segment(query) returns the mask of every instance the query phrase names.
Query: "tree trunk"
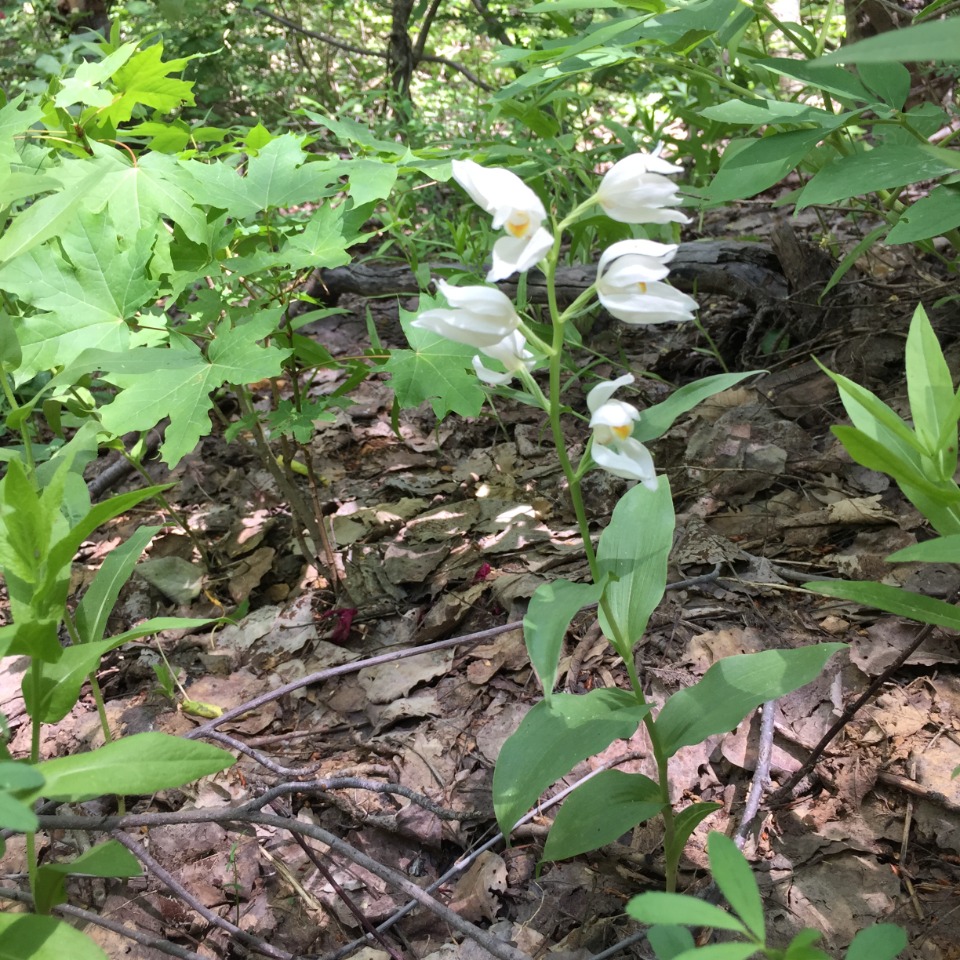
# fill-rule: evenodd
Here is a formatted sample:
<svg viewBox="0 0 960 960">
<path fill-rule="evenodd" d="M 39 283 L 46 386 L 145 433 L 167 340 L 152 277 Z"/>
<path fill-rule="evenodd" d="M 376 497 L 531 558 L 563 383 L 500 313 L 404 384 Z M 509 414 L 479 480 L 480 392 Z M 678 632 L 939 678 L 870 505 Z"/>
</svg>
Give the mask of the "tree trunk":
<svg viewBox="0 0 960 960">
<path fill-rule="evenodd" d="M 395 108 L 405 100 L 409 101 L 409 89 L 414 66 L 413 49 L 409 34 L 409 23 L 413 7 L 413 0 L 393 0 L 391 30 L 388 47 L 387 65 L 391 90 L 395 99 Z"/>
</svg>

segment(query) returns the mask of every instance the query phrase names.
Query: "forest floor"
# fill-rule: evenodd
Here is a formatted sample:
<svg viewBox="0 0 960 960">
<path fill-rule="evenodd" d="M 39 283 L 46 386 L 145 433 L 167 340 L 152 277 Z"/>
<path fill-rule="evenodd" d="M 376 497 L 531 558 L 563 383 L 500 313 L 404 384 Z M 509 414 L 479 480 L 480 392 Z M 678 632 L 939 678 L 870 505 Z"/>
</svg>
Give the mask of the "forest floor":
<svg viewBox="0 0 960 960">
<path fill-rule="evenodd" d="M 513 837 L 452 871 L 496 833 L 490 786 L 498 751 L 539 695 L 517 624 L 534 589 L 552 578 L 585 579 L 588 570 L 542 414 L 498 399 L 476 421 L 436 420 L 428 407 L 402 413 L 395 433 L 390 385 L 377 374 L 359 386 L 334 422 L 319 425 L 311 447 L 349 597 L 333 597 L 329 572 L 303 558 L 282 493 L 250 443 L 210 437 L 170 475 L 158 461 L 149 467 L 155 480 L 176 480 L 169 496 L 195 538 L 170 525 L 149 547 L 149 562 L 124 590 L 112 625 L 117 632 L 155 614 L 219 616 L 249 604 L 234 626 L 131 644 L 105 659 L 101 678 L 114 728 L 188 734 L 206 721 L 178 707 L 156 678 L 160 642 L 190 700 L 230 708 L 339 665 L 341 673 L 262 704 L 217 728 L 249 749 L 226 773 L 135 803 L 132 814 L 238 807 L 285 783 L 273 810 L 332 833 L 351 847 L 337 852 L 308 838 L 311 857 L 278 825 L 173 822 L 149 828 L 149 852 L 198 902 L 251 936 L 246 948 L 153 877 L 102 886 L 86 880 L 70 885 L 71 902 L 205 957 L 241 956 L 268 943 L 276 956 L 339 956 L 362 932 L 356 912 L 377 925 L 409 900 L 395 875 L 425 890 L 468 922 L 533 957 L 588 958 L 626 939 L 639 929 L 622 911 L 630 896 L 662 885 L 661 837 L 646 826 L 594 854 L 536 868 L 553 811 L 546 805 Z M 678 517 L 669 581 L 701 581 L 668 591 L 637 654 L 641 678 L 655 704 L 727 655 L 834 640 L 848 644 L 817 681 L 776 703 L 771 792 L 799 767 L 842 710 L 911 643 L 920 626 L 800 589 L 812 577 L 882 579 L 947 599 L 960 587 L 960 571 L 947 565 L 886 564 L 890 552 L 929 536 L 920 516 L 887 478 L 854 465 L 828 430 L 844 417 L 831 382 L 808 360 L 813 355 L 904 409 L 903 357 L 906 328 L 918 299 L 930 309 L 942 290 L 936 268 L 873 257 L 848 274 L 823 306 L 792 277 L 791 301 L 757 338 L 751 310 L 722 295 L 701 297 L 703 322 L 732 368 L 770 371 L 699 406 L 652 447 L 658 471 L 670 476 Z M 762 807 L 744 845 L 761 887 L 775 944 L 806 925 L 823 931 L 823 947 L 837 957 L 857 930 L 881 920 L 909 930 L 908 958 L 960 958 L 960 794 L 950 772 L 960 763 L 960 651 L 953 636 L 937 630 L 830 744 L 788 803 Z M 706 832 L 737 830 L 757 758 L 759 717 L 748 718 L 735 730 L 679 752 L 672 769 L 673 799 L 723 804 L 694 834 L 683 861 L 681 887 L 696 892 L 704 887 Z M 616 360 L 594 368 L 599 376 L 637 375 L 636 405 L 663 399 L 669 388 L 720 370 L 694 326 L 634 328 L 607 322 L 587 336 L 592 350 Z M 368 307 L 385 346 L 405 346 L 394 298 L 342 300 L 345 312 L 308 329 L 335 356 L 355 356 L 368 346 Z M 569 692 L 626 683 L 590 613 L 572 624 L 559 681 Z M 430 909 L 418 908 L 384 935 L 402 957 L 437 958 L 491 955 Z M 94 701 L 87 695 L 62 723 L 44 729 L 45 758 L 100 743 Z M 141 525 L 169 520 L 146 504 L 85 545 L 77 575 L 77 594 L 108 551 Z M 602 765 L 653 774 L 642 734 L 580 765 L 553 793 Z M 14 732 L 13 750 L 27 752 L 18 661 L 3 661 L 0 704 Z M 586 480 L 587 500 L 598 535 L 626 484 L 597 472 Z M 108 956 L 153 960 L 165 954 L 89 925 Z M 954 371 L 960 368 L 956 306 L 930 313 Z M 722 229 L 769 245 L 770 216 L 758 214 Z M 45 861 L 65 857 L 87 840 L 62 830 L 40 850 Z M 454 638 L 458 643 L 374 666 L 365 659 Z M 22 871 L 22 847 L 12 840 L 3 871 Z M 93 816 L 113 809 L 99 801 L 74 809 Z M 568 443 L 582 446 L 586 434 L 571 423 Z M 351 956 L 388 957 L 381 943 Z M 640 942 L 619 955 L 651 956 Z M 332 371 L 314 389 L 335 389 Z M 389 869 L 377 873 L 356 851 Z"/>
</svg>

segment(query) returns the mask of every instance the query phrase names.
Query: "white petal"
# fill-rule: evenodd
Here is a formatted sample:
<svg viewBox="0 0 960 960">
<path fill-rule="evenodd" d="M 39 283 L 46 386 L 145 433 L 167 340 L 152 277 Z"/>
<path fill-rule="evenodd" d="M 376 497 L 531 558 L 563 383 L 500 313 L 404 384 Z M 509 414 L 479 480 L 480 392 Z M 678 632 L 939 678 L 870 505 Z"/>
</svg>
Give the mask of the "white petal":
<svg viewBox="0 0 960 960">
<path fill-rule="evenodd" d="M 604 273 L 608 264 L 622 257 L 635 255 L 647 261 L 658 262 L 663 265 L 670 263 L 673 259 L 678 249 L 677 245 L 662 244 L 657 242 L 643 239 L 630 239 L 614 243 L 604 251 L 598 264 L 598 277 Z"/>
<path fill-rule="evenodd" d="M 631 223 L 649 223 L 688 222 L 688 218 L 679 212 L 668 208 L 678 205 L 681 201 L 676 185 L 664 175 L 682 172 L 682 168 L 671 164 L 658 157 L 638 153 L 627 157 L 615 164 L 604 177 L 596 195 L 597 202 L 602 206 L 606 214 L 616 221 Z"/>
<path fill-rule="evenodd" d="M 669 273 L 669 269 L 645 258 L 634 256 L 627 256 L 619 258 L 611 264 L 603 274 L 598 276 L 597 287 L 604 292 L 626 292 L 635 288 L 637 284 L 645 284 L 664 279 Z"/>
<path fill-rule="evenodd" d="M 497 288 L 477 285 L 461 287 L 455 286 L 441 279 L 438 283 L 438 289 L 452 308 L 468 309 L 475 313 L 500 318 L 505 318 L 515 314 L 513 304 L 509 297 Z"/>
<path fill-rule="evenodd" d="M 491 385 L 504 385 L 510 383 L 513 379 L 515 374 L 511 372 L 502 373 L 487 368 L 482 362 L 480 356 L 474 356 L 472 361 L 474 369 L 479 379 L 484 382 Z"/>
<path fill-rule="evenodd" d="M 440 307 L 425 311 L 413 322 L 412 326 L 429 330 L 456 342 L 482 348 L 494 345 L 516 330 L 520 322 L 510 299 L 496 288 L 479 286 L 457 287 L 440 280 L 438 284 L 440 291 L 450 304 L 449 308 Z"/>
<path fill-rule="evenodd" d="M 606 292 L 598 287 L 598 298 L 602 306 L 613 316 L 627 323 L 636 324 L 650 324 L 690 320 L 699 306 L 694 299 L 664 283 L 655 282 L 646 284 L 644 292 L 639 289 L 629 292 Z"/>
<path fill-rule="evenodd" d="M 586 399 L 588 408 L 592 414 L 601 408 L 621 386 L 634 383 L 634 378 L 630 373 L 611 381 L 601 381 L 588 392 Z"/>
<path fill-rule="evenodd" d="M 594 444 L 591 449 L 591 456 L 598 466 L 610 473 L 621 478 L 641 481 L 651 489 L 656 489 L 657 481 L 653 460 L 648 450 L 639 442 L 630 438 L 615 447 Z"/>
<path fill-rule="evenodd" d="M 588 425 L 592 428 L 603 426 L 614 428 L 632 426 L 633 422 L 640 419 L 640 412 L 633 406 L 625 402 L 615 399 L 611 399 L 604 403 L 593 413 Z"/>
<path fill-rule="evenodd" d="M 491 346 L 482 348 L 482 352 L 489 357 L 502 363 L 508 371 L 515 372 L 522 368 L 531 369 L 536 360 L 535 356 L 526 349 L 526 340 L 519 331 L 515 331 L 502 340 Z"/>
<path fill-rule="evenodd" d="M 496 230 L 506 225 L 514 236 L 526 237 L 534 234 L 546 216 L 545 208 L 535 193 L 515 174 L 503 168 L 488 168 L 469 160 L 464 161 L 454 160 L 452 164 L 454 177 L 478 205 L 493 216 L 493 225 Z"/>
<path fill-rule="evenodd" d="M 684 172 L 682 167 L 671 163 L 653 154 L 639 152 L 630 155 L 617 162 L 607 173 L 604 179 L 610 179 L 617 183 L 650 173 L 665 175 L 677 174 Z"/>
<path fill-rule="evenodd" d="M 421 314 L 410 325 L 416 328 L 428 330 L 449 340 L 478 348 L 482 348 L 496 343 L 510 331 L 504 328 L 491 327 L 488 323 L 479 323 L 464 311 L 455 311 L 438 308 Z"/>
<path fill-rule="evenodd" d="M 492 250 L 492 266 L 485 279 L 494 282 L 507 278 L 517 272 L 524 272 L 539 262 L 552 248 L 553 238 L 549 231 L 541 227 L 529 239 L 517 238 L 508 235 L 497 240 Z"/>
</svg>

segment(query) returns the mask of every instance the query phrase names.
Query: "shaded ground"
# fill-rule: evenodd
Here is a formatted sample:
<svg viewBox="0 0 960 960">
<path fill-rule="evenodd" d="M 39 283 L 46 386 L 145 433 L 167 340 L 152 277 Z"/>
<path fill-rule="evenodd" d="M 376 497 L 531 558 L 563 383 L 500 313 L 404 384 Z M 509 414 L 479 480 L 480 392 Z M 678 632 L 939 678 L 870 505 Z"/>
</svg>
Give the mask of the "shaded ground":
<svg viewBox="0 0 960 960">
<path fill-rule="evenodd" d="M 276 824 L 174 823 L 149 828 L 149 853 L 202 905 L 281 954 L 334 956 L 362 932 L 356 914 L 379 924 L 408 900 L 396 876 L 425 890 L 494 833 L 489 790 L 498 749 L 538 697 L 519 629 L 472 635 L 519 620 L 535 587 L 549 579 L 586 577 L 574 519 L 542 415 L 498 400 L 478 421 L 436 423 L 428 408 L 401 414 L 399 438 L 390 426 L 392 391 L 375 377 L 361 386 L 334 423 L 321 425 L 311 445 L 350 598 L 334 598 L 328 573 L 303 560 L 283 497 L 251 444 L 210 439 L 175 471 L 174 502 L 209 557 L 203 569 L 196 542 L 172 528 L 149 548 L 150 564 L 121 597 L 116 630 L 163 611 L 210 617 L 250 602 L 238 624 L 204 635 L 161 638 L 189 699 L 230 708 L 329 668 L 460 636 L 460 643 L 306 685 L 218 727 L 249 750 L 233 769 L 196 787 L 141 800 L 130 812 L 162 814 L 250 803 L 274 786 L 295 783 L 261 814 L 294 816 L 395 872 L 383 875 L 357 857 L 308 838 L 312 857 Z M 701 581 L 667 593 L 637 657 L 652 702 L 694 681 L 719 657 L 838 638 L 851 646 L 817 681 L 776 704 L 771 791 L 797 769 L 840 712 L 910 643 L 918 627 L 807 593 L 798 585 L 814 576 L 887 579 L 947 599 L 960 587 L 956 568 L 885 563 L 883 557 L 925 535 L 919 515 L 885 478 L 852 464 L 827 429 L 841 415 L 830 382 L 807 360 L 811 353 L 903 408 L 903 340 L 916 297 L 934 300 L 933 284 L 906 286 L 901 266 L 866 262 L 821 306 L 813 293 L 826 263 L 804 246 L 791 260 L 782 235 L 776 242 L 793 295 L 790 308 L 764 318 L 721 296 L 703 297 L 705 325 L 732 368 L 770 368 L 769 375 L 700 406 L 653 448 L 659 471 L 669 474 L 679 516 L 670 582 Z M 807 924 L 824 931 L 824 945 L 836 956 L 861 927 L 886 919 L 908 927 L 911 957 L 959 957 L 960 796 L 949 772 L 960 763 L 960 679 L 956 638 L 937 631 L 831 745 L 785 806 L 763 809 L 746 842 L 778 940 Z M 630 896 L 661 883 L 660 838 L 645 827 L 593 855 L 535 870 L 552 812 L 547 806 L 516 832 L 513 848 L 496 845 L 433 894 L 460 917 L 533 956 L 591 957 L 636 932 L 622 911 Z M 704 885 L 706 831 L 737 829 L 757 755 L 758 717 L 734 731 L 680 752 L 673 766 L 673 798 L 721 802 L 687 848 L 682 882 L 697 891 Z M 244 956 L 247 949 L 153 878 L 121 885 L 74 884 L 71 902 L 207 957 Z M 664 398 L 669 387 L 720 369 L 696 329 L 633 329 L 601 322 L 586 338 L 591 350 L 635 372 L 640 406 Z M 110 721 L 126 733 L 155 728 L 185 735 L 205 721 L 178 710 L 157 684 L 155 643 L 131 644 L 103 664 Z M 572 691 L 626 683 L 590 615 L 583 614 L 568 638 L 559 682 Z M 403 957 L 489 957 L 445 917 L 420 908 L 387 935 Z M 354 299 L 347 312 L 310 331 L 336 356 L 355 355 L 367 342 L 364 300 Z M 62 724 L 45 730 L 45 757 L 98 743 L 94 703 L 86 698 Z M 602 764 L 652 774 L 642 733 L 575 769 L 567 785 Z M 76 589 L 118 540 L 159 515 L 144 508 L 86 547 Z M 3 662 L 0 703 L 15 732 L 13 750 L 27 752 L 16 662 Z M 597 472 L 587 479 L 587 499 L 599 534 L 625 484 Z M 370 302 L 384 344 L 403 346 L 393 301 Z M 110 957 L 162 955 L 90 926 Z M 959 369 L 955 310 L 933 317 L 954 370 Z M 74 853 L 82 835 L 58 830 L 42 853 L 46 860 Z M 21 848 L 12 840 L 3 870 L 22 872 Z M 762 234 L 760 218 L 723 229 Z M 99 802 L 79 806 L 76 813 L 112 812 Z M 594 373 L 616 375 L 621 367 L 601 362 Z M 648 956 L 649 948 L 634 945 L 622 955 Z M 571 447 L 587 439 L 570 424 Z"/>
</svg>

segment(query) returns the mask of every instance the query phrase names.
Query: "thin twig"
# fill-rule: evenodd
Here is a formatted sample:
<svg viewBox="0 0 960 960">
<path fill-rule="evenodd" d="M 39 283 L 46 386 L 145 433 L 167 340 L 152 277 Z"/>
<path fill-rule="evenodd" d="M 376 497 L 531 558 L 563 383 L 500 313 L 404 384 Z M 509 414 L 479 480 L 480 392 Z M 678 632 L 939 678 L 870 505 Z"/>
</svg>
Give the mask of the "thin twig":
<svg viewBox="0 0 960 960">
<path fill-rule="evenodd" d="M 516 621 L 479 632 L 389 653 L 332 667 L 290 682 L 226 711 L 219 717 L 210 720 L 185 734 L 186 739 L 195 739 L 206 736 L 208 732 L 222 724 L 304 687 L 337 677 L 357 672 L 366 667 L 394 662 L 423 654 L 467 644 L 476 643 L 522 627 L 522 621 Z"/>
<path fill-rule="evenodd" d="M 388 59 L 388 51 L 361 47 L 341 41 L 329 35 L 306 28 L 295 22 L 272 12 L 259 5 L 253 8 L 254 12 L 277 22 L 299 33 L 347 52 L 382 59 Z M 481 79 L 467 68 L 445 57 L 437 55 L 423 55 L 416 58 L 418 62 L 430 62 L 444 65 L 460 73 L 475 85 L 488 92 L 493 91 L 495 88 Z"/>
<path fill-rule="evenodd" d="M 489 811 L 456 811 L 445 808 L 409 788 L 399 784 L 381 782 L 357 777 L 332 777 L 321 780 L 297 782 L 279 784 L 269 789 L 261 795 L 241 805 L 240 810 L 259 810 L 279 798 L 297 793 L 308 794 L 322 794 L 331 790 L 358 789 L 370 792 L 392 794 L 405 797 L 443 820 L 454 821 L 474 821 L 488 819 L 492 816 Z"/>
<path fill-rule="evenodd" d="M 179 894 L 182 886 L 139 847 L 133 839 L 122 832 L 126 828 L 174 823 L 246 823 L 299 832 L 328 846 L 332 850 L 400 890 L 454 929 L 475 941 L 499 960 L 531 960 L 528 956 L 514 947 L 497 939 L 463 918 L 428 894 L 402 874 L 364 854 L 336 836 L 312 824 L 263 813 L 232 808 L 220 809 L 207 808 L 176 811 L 164 814 L 129 814 L 122 816 L 90 817 L 74 815 L 60 815 L 38 818 L 40 828 L 46 830 L 59 828 L 89 831 L 110 831 L 123 843 L 123 837 L 137 848 L 131 850 L 153 872 Z M 256 940 L 258 950 L 274 950 L 241 930 L 235 935 L 245 942 Z M 279 951 L 267 955 L 284 960 L 292 960 L 292 955 Z M 186 893 L 185 900 L 197 910 L 195 898 Z M 229 923 L 221 918 L 207 918 L 221 926 Z M 211 912 L 199 905 L 205 917 Z"/>
<path fill-rule="evenodd" d="M 138 841 L 121 829 L 111 830 L 112 836 L 132 853 L 155 876 L 196 912 L 213 925 L 222 929 L 251 949 L 275 960 L 294 960 L 294 955 L 288 952 L 272 946 L 265 941 L 243 930 L 205 906 L 181 883 L 150 855 Z"/>
<path fill-rule="evenodd" d="M 541 803 L 518 820 L 513 829 L 525 824 L 539 816 L 546 810 L 559 803 L 574 790 L 596 775 L 630 761 L 644 758 L 648 755 L 642 751 L 633 751 L 616 759 L 603 763 L 584 777 L 578 780 L 549 799 Z M 491 849 L 504 839 L 503 833 L 499 832 L 465 856 L 459 859 L 442 875 L 425 889 L 427 893 L 432 893 L 464 871 L 483 853 Z M 377 926 L 377 931 L 384 932 L 396 924 L 416 907 L 416 901 L 410 901 Z M 357 939 L 332 953 L 325 956 L 321 960 L 339 960 L 348 956 L 365 943 L 369 943 L 369 938 L 365 936 Z"/>
<path fill-rule="evenodd" d="M 387 55 L 386 51 L 382 51 L 365 48 L 346 43 L 326 34 L 309 29 L 287 18 L 272 12 L 258 5 L 253 8 L 254 12 L 283 25 L 299 33 L 350 53 L 386 59 Z"/>
<path fill-rule="evenodd" d="M 288 683 L 228 710 L 221 715 L 198 726 L 184 735 L 188 739 L 199 739 L 222 724 L 304 687 L 337 677 L 357 672 L 367 667 L 380 665 L 462 645 L 474 644 L 523 627 L 523 620 L 511 622 L 481 631 L 351 662 L 322 670 Z M 708 574 L 665 585 L 665 590 L 683 589 L 716 580 L 719 574 L 719 565 Z M 582 609 L 594 609 L 597 604 L 591 604 Z"/>
<path fill-rule="evenodd" d="M 219 731 L 210 731 L 204 734 L 206 738 L 222 744 L 247 756 L 270 771 L 278 775 L 299 779 L 311 776 L 322 766 L 322 761 L 302 767 L 286 767 L 278 763 L 262 752 L 248 745 L 239 739 Z"/>
<path fill-rule="evenodd" d="M 747 835 L 759 811 L 763 793 L 769 781 L 775 723 L 776 709 L 776 701 L 767 701 L 762 707 L 760 732 L 756 766 L 745 806 L 742 821 L 733 838 L 738 848 L 742 849 Z"/>
<path fill-rule="evenodd" d="M 826 748 L 853 717 L 909 658 L 929 636 L 934 626 L 926 623 L 918 632 L 914 640 L 903 653 L 869 684 L 866 690 L 854 701 L 846 707 L 840 716 L 823 736 L 802 766 L 789 777 L 785 782 L 769 799 L 769 806 L 780 806 L 790 801 L 792 791 L 814 768 Z"/>
<path fill-rule="evenodd" d="M 395 949 L 373 926 L 371 922 L 352 900 L 340 885 L 331 872 L 298 832 L 292 831 L 293 838 L 324 879 L 367 933 L 381 944 L 393 960 L 404 960 Z M 287 819 L 292 819 L 292 812 L 277 800 L 273 805 L 273 809 L 278 815 Z"/>
</svg>

